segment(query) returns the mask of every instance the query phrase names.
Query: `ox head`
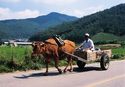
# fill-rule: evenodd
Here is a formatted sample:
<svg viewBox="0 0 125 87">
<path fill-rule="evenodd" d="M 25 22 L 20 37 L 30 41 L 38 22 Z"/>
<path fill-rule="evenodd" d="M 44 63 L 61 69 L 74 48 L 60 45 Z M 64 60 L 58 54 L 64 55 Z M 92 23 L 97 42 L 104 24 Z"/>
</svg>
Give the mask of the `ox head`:
<svg viewBox="0 0 125 87">
<path fill-rule="evenodd" d="M 32 52 L 32 56 L 37 56 L 41 54 L 43 54 L 43 53 L 45 49 L 45 43 L 43 42 L 33 42 L 32 45 L 33 51 Z"/>
</svg>

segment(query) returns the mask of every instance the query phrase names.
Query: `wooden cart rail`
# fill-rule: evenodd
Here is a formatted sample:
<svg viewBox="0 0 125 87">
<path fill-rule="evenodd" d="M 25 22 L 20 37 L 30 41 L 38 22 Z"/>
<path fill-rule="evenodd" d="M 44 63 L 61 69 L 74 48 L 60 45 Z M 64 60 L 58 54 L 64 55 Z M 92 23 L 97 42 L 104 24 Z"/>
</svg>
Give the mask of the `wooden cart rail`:
<svg viewBox="0 0 125 87">
<path fill-rule="evenodd" d="M 73 54 L 72 54 L 65 52 L 64 53 L 73 57 L 83 62 L 87 63 L 90 62 L 86 60 Z"/>
</svg>

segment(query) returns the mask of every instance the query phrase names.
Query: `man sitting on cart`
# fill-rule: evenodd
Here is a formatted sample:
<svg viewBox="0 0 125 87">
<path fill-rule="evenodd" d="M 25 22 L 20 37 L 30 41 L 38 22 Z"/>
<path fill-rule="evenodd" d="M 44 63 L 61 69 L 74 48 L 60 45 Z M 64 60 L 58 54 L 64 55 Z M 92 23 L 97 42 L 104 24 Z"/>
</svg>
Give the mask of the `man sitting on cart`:
<svg viewBox="0 0 125 87">
<path fill-rule="evenodd" d="M 95 49 L 93 41 L 90 39 L 90 35 L 87 33 L 85 33 L 84 37 L 84 41 L 83 42 L 76 50 L 84 51 L 88 52 L 89 51 L 94 51 Z"/>
</svg>

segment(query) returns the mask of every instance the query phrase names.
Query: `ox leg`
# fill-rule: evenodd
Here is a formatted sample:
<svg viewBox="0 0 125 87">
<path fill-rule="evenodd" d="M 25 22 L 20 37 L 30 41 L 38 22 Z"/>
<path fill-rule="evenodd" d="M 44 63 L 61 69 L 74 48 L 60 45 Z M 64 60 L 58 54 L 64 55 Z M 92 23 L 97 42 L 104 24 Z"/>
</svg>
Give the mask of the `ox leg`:
<svg viewBox="0 0 125 87">
<path fill-rule="evenodd" d="M 66 72 L 69 65 L 70 65 L 70 69 L 67 70 L 71 72 L 72 70 L 72 59 L 69 55 L 67 58 L 68 61 L 66 62 L 68 63 L 64 70 L 64 74 Z"/>
<path fill-rule="evenodd" d="M 67 69 L 70 64 L 70 60 L 68 59 L 68 55 L 67 58 L 67 63 L 68 63 L 63 71 L 64 71 L 65 74 L 67 71 Z"/>
<path fill-rule="evenodd" d="M 70 72 L 72 72 L 73 68 L 72 67 L 72 57 L 70 60 L 70 69 L 67 70 Z"/>
<path fill-rule="evenodd" d="M 55 66 L 59 72 L 59 74 L 62 74 L 62 70 L 58 67 L 59 59 L 58 57 L 55 57 L 54 61 L 55 59 Z"/>
<path fill-rule="evenodd" d="M 50 58 L 49 57 L 45 60 L 46 66 L 46 70 L 44 74 L 46 77 L 48 74 L 48 65 L 50 62 Z"/>
</svg>

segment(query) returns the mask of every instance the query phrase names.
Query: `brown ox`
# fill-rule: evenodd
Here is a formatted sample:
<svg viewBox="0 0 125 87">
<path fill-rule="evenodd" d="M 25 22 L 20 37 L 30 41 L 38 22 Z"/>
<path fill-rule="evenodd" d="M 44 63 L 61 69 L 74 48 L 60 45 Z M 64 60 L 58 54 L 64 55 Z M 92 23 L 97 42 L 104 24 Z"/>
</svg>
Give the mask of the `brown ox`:
<svg viewBox="0 0 125 87">
<path fill-rule="evenodd" d="M 64 40 L 65 45 L 61 47 L 58 47 L 58 46 L 55 41 L 54 39 L 49 39 L 44 42 L 37 42 L 33 43 L 32 47 L 33 45 L 33 51 L 32 56 L 42 54 L 44 56 L 46 65 L 46 70 L 45 75 L 49 74 L 48 73 L 48 65 L 50 62 L 50 57 L 53 57 L 54 58 L 55 66 L 61 75 L 62 71 L 58 66 L 59 60 L 59 58 L 66 57 L 67 57 L 68 63 L 64 70 L 65 73 L 67 70 L 69 70 L 71 73 L 72 69 L 72 57 L 65 54 L 64 52 L 70 53 L 73 54 L 75 50 L 75 43 L 71 41 L 67 40 Z M 70 69 L 68 69 L 67 68 L 70 64 Z"/>
</svg>

